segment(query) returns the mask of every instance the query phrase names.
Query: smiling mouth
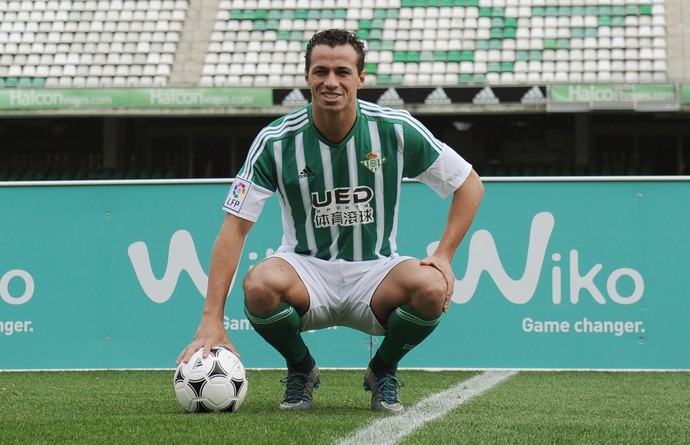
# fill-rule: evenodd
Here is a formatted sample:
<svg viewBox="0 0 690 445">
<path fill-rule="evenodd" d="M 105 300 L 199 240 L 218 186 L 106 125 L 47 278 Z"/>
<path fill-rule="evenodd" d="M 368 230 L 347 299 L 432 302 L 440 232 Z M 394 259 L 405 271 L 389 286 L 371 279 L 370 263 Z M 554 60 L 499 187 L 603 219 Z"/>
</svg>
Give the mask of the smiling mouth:
<svg viewBox="0 0 690 445">
<path fill-rule="evenodd" d="M 336 93 L 322 93 L 322 96 L 327 99 L 336 99 L 340 97 L 340 95 Z"/>
</svg>

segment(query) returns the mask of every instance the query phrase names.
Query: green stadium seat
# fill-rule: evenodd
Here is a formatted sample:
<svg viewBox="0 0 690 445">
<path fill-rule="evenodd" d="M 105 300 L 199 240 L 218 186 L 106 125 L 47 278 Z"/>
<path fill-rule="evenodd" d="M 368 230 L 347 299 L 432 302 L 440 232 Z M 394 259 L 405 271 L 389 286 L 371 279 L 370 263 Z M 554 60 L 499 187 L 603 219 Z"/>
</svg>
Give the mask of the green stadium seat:
<svg viewBox="0 0 690 445">
<path fill-rule="evenodd" d="M 598 14 L 598 7 L 595 5 L 588 5 L 585 7 L 585 11 L 584 15 L 593 16 L 597 16 Z"/>
<path fill-rule="evenodd" d="M 16 86 L 18 88 L 31 88 L 32 86 L 32 78 L 22 77 L 18 79 Z"/>
<path fill-rule="evenodd" d="M 611 26 L 614 27 L 624 27 L 625 25 L 625 17 L 621 15 L 615 15 L 617 16 L 612 16 L 611 21 Z"/>
<path fill-rule="evenodd" d="M 369 31 L 369 35 L 368 39 L 371 40 L 381 40 L 383 36 L 382 29 L 372 29 Z"/>
<path fill-rule="evenodd" d="M 621 5 L 613 5 L 611 9 L 611 15 L 618 16 L 624 16 L 625 14 L 625 6 Z"/>
<path fill-rule="evenodd" d="M 446 51 L 435 51 L 433 54 L 432 60 L 436 61 L 447 62 L 448 60 L 448 52 Z"/>
<path fill-rule="evenodd" d="M 501 50 L 503 47 L 503 40 L 499 38 L 491 38 L 489 41 L 489 45 L 488 49 L 491 50 Z"/>
<path fill-rule="evenodd" d="M 529 60 L 532 60 L 539 61 L 543 60 L 543 52 L 540 50 L 530 50 L 529 53 Z"/>
<path fill-rule="evenodd" d="M 545 9 L 544 7 L 536 6 L 532 8 L 532 17 L 543 17 L 547 14 L 545 14 Z"/>
<path fill-rule="evenodd" d="M 625 6 L 625 15 L 636 16 L 634 15 L 639 15 L 639 10 L 638 5 L 633 4 L 629 4 Z"/>
<path fill-rule="evenodd" d="M 472 83 L 473 79 L 473 74 L 469 73 L 461 73 L 458 81 L 461 84 L 467 84 Z"/>
<path fill-rule="evenodd" d="M 598 15 L 601 16 L 610 16 L 612 13 L 612 9 L 611 5 L 600 5 L 598 9 Z"/>
<path fill-rule="evenodd" d="M 370 38 L 367 43 L 367 48 L 369 52 L 375 51 L 377 52 L 382 50 L 382 41 L 377 39 L 376 40 L 372 40 L 371 35 Z"/>
<path fill-rule="evenodd" d="M 378 64 L 376 63 L 367 63 L 365 66 L 365 70 L 370 74 L 377 74 L 378 70 Z"/>
<path fill-rule="evenodd" d="M 559 12 L 558 6 L 546 6 L 545 8 L 544 15 L 547 16 L 558 16 Z"/>
<path fill-rule="evenodd" d="M 490 31 L 490 39 L 502 39 L 503 37 L 504 29 L 501 27 L 492 27 Z"/>
<path fill-rule="evenodd" d="M 563 5 L 559 6 L 557 11 L 557 15 L 563 17 L 569 17 L 573 15 L 573 11 L 571 7 L 566 5 Z"/>
<path fill-rule="evenodd" d="M 377 78 L 377 82 L 380 84 L 390 84 L 391 82 L 391 76 L 388 74 L 378 74 Z"/>
</svg>

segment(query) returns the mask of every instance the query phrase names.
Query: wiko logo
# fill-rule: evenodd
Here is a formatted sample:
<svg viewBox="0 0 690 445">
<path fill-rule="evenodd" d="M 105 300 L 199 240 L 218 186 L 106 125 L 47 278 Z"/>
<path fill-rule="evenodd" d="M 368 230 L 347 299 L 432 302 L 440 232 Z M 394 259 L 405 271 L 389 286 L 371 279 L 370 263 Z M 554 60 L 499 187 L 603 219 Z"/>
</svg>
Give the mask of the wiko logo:
<svg viewBox="0 0 690 445">
<path fill-rule="evenodd" d="M 547 250 L 555 224 L 554 216 L 548 212 L 542 212 L 535 215 L 531 224 L 524 271 L 519 279 L 510 277 L 503 266 L 493 237 L 488 230 L 477 230 L 469 241 L 468 263 L 465 275 L 456 281 L 452 301 L 460 304 L 467 303 L 475 294 L 481 277 L 484 271 L 490 276 L 503 296 L 512 304 L 526 304 L 533 298 L 539 285 L 545 281 L 541 278 L 547 256 Z M 551 299 L 553 304 L 562 304 L 564 291 L 562 276 L 565 268 L 569 279 L 568 297 L 571 304 L 578 304 L 582 291 L 586 291 L 596 303 L 606 304 L 609 300 L 617 304 L 625 305 L 634 304 L 643 297 L 645 284 L 642 275 L 636 270 L 624 267 L 616 269 L 609 273 L 603 291 L 594 281 L 604 269 L 603 264 L 595 264 L 583 274 L 580 269 L 580 255 L 578 250 L 570 249 L 567 266 L 561 266 L 562 254 L 557 252 L 551 253 Z M 205 295 L 208 279 L 200 264 L 191 235 L 186 230 L 179 230 L 173 234 L 170 242 L 167 265 L 163 278 L 157 279 L 153 273 L 147 246 L 144 242 L 136 242 L 129 246 L 128 253 L 137 277 L 146 295 L 155 303 L 165 303 L 172 295 L 183 270 L 187 272 L 201 295 Z M 633 284 L 625 289 L 631 289 L 625 296 L 619 292 L 618 284 L 621 279 L 628 279 Z M 439 242 L 427 245 L 427 254 L 434 251 Z M 258 255 L 252 251 L 248 256 L 251 261 L 258 259 Z M 273 251 L 266 251 L 267 256 Z"/>
<path fill-rule="evenodd" d="M 474 296 L 482 273 L 486 271 L 491 277 L 503 296 L 513 304 L 524 304 L 530 301 L 536 292 L 539 283 L 549 241 L 555 225 L 555 221 L 552 213 L 542 212 L 535 215 L 532 222 L 524 272 L 519 279 L 511 278 L 506 272 L 501 262 L 496 245 L 492 236 L 487 230 L 480 230 L 474 233 L 470 241 L 467 270 L 464 277 L 456 281 L 452 300 L 457 303 L 466 303 Z M 610 273 L 606 281 L 606 293 L 612 302 L 623 305 L 636 303 L 642 298 L 644 291 L 644 280 L 639 272 L 630 268 L 619 268 Z M 581 275 L 579 263 L 579 252 L 573 248 L 569 254 L 569 299 L 572 304 L 577 304 L 580 299 L 580 291 L 585 289 L 598 304 L 606 304 L 606 297 L 593 280 L 603 269 L 603 264 L 596 264 L 585 273 Z M 560 304 L 562 300 L 562 268 L 558 263 L 561 259 L 561 253 L 552 253 L 551 258 L 554 263 L 551 270 L 551 296 L 553 304 Z M 620 295 L 617 285 L 619 280 L 625 276 L 632 280 L 633 288 L 629 295 Z M 426 248 L 430 255 L 438 243 L 433 243 Z"/>
<path fill-rule="evenodd" d="M 144 242 L 135 242 L 128 247 L 128 254 L 137 277 L 146 295 L 153 301 L 157 303 L 165 303 L 172 295 L 177 285 L 179 277 L 183 270 L 187 271 L 195 286 L 201 294 L 205 295 L 208 282 L 208 278 L 200 264 L 191 234 L 183 229 L 175 232 L 170 240 L 167 265 L 163 276 L 160 280 L 155 277 L 152 268 L 148 248 Z"/>
</svg>

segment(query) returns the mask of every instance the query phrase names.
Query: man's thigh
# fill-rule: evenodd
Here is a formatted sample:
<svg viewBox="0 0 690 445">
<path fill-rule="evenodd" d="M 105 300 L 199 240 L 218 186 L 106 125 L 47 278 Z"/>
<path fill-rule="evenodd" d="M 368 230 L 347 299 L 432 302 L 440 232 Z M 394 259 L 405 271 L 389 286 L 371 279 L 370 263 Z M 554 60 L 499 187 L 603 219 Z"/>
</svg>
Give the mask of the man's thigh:
<svg viewBox="0 0 690 445">
<path fill-rule="evenodd" d="M 302 330 L 320 329 L 335 326 L 347 326 L 374 335 L 382 335 L 385 331 L 380 322 L 385 323 L 386 319 L 382 320 L 374 315 L 371 306 L 372 297 L 382 281 L 398 264 L 406 261 L 409 257 L 392 257 L 379 260 L 359 262 L 327 261 L 292 253 L 279 252 L 274 255 L 290 263 L 304 284 L 309 294 L 309 306 L 307 312 L 302 314 Z"/>
<path fill-rule="evenodd" d="M 402 305 L 419 306 L 420 297 L 433 289 L 445 288 L 446 284 L 445 280 L 440 272 L 431 266 L 421 265 L 418 259 L 410 259 L 395 266 L 381 282 L 371 300 L 371 309 L 380 320 L 386 320 L 392 311 Z M 435 308 L 428 307 L 432 311 L 426 314 L 426 307 L 414 307 L 419 313 L 430 316 L 435 315 Z"/>
<path fill-rule="evenodd" d="M 284 302 L 294 307 L 301 316 L 309 309 L 309 294 L 305 285 L 294 267 L 287 261 L 278 257 L 269 257 L 251 268 L 244 281 L 244 288 L 248 309 L 253 313 L 261 314 L 269 312 Z"/>
</svg>

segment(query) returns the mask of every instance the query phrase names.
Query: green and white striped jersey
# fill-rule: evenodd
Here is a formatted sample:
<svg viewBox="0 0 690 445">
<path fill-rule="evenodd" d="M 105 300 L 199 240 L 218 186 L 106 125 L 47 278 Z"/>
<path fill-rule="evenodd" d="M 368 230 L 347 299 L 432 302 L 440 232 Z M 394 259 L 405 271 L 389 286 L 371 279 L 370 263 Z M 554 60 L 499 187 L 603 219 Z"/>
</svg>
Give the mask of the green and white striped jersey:
<svg viewBox="0 0 690 445">
<path fill-rule="evenodd" d="M 286 115 L 267 126 L 259 133 L 251 146 L 246 160 L 231 188 L 224 206 L 225 211 L 251 221 L 257 220 L 267 199 L 277 191 L 282 211 L 283 240 L 279 250 L 296 252 L 328 260 L 341 259 L 351 261 L 371 260 L 396 254 L 397 221 L 402 178 L 415 178 L 429 185 L 442 197 L 448 196 L 462 184 L 471 171 L 471 166 L 451 148 L 437 139 L 417 120 L 406 111 L 393 109 L 358 100 L 356 123 L 346 138 L 337 145 L 324 139 L 313 124 L 311 103 Z"/>
</svg>

